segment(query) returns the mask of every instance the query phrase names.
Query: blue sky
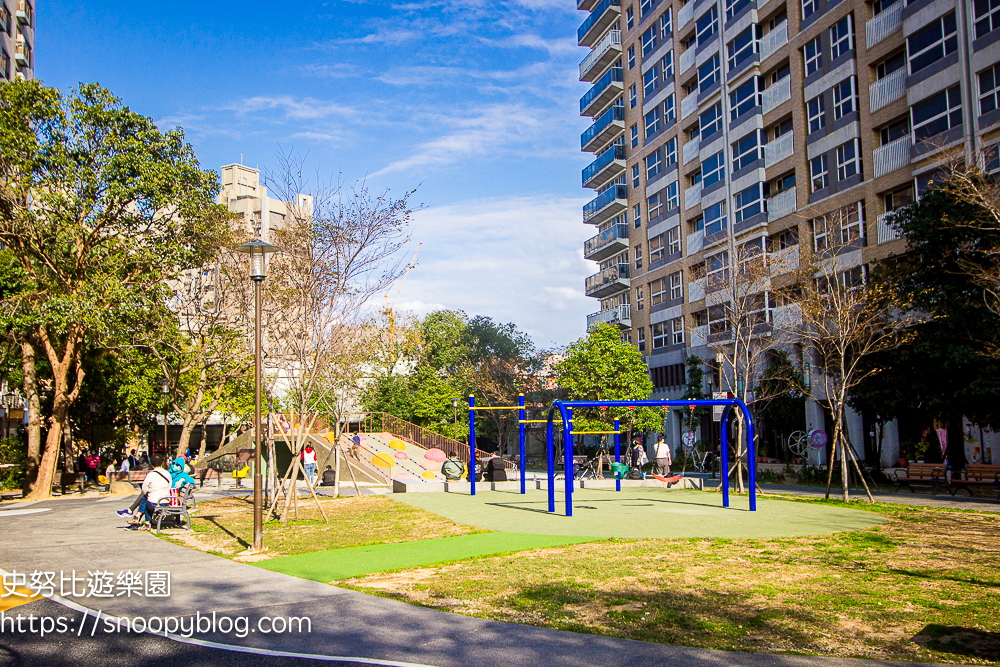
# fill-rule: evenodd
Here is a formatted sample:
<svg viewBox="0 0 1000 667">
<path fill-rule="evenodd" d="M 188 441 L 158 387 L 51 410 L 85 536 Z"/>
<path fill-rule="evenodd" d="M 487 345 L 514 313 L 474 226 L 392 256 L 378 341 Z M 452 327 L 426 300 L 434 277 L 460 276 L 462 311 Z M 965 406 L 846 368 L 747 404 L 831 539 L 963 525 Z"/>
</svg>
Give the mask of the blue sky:
<svg viewBox="0 0 1000 667">
<path fill-rule="evenodd" d="M 37 5 L 36 77 L 63 90 L 80 82 L 99 82 L 163 126 L 182 126 L 206 169 L 238 161 L 266 170 L 273 167 L 277 148 L 307 153 L 310 166 L 326 174 L 341 172 L 348 182 L 364 178 L 369 188 L 399 193 L 417 187 L 416 201 L 426 205 L 417 215 L 412 238 L 424 243 L 398 303 L 420 314 L 442 306 L 513 322 L 545 347 L 569 342 L 583 334 L 586 314 L 597 309 L 595 301 L 583 297 L 583 278 L 597 268 L 582 259 L 582 242 L 594 232 L 581 223 L 581 206 L 588 198 L 580 186 L 580 170 L 588 161 L 579 149 L 579 136 L 588 123 L 578 116 L 578 100 L 587 87 L 578 81 L 578 63 L 587 53 L 575 43 L 576 28 L 585 16 L 571 0 L 522 0 L 518 1 L 440 0 L 390 2 L 358 0 L 283 3 L 229 2 L 74 2 L 44 0 Z"/>
</svg>

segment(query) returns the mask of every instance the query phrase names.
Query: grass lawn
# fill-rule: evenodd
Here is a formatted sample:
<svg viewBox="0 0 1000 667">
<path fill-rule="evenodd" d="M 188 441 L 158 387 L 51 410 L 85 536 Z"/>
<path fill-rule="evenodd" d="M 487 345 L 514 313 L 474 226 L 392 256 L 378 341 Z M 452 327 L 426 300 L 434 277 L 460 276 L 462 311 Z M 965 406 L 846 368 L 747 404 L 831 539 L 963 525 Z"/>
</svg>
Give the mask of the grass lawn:
<svg viewBox="0 0 1000 667">
<path fill-rule="evenodd" d="M 321 500 L 330 522 L 325 524 L 312 499 L 299 501 L 299 519 L 284 526 L 277 520 L 264 522 L 264 541 L 270 557 L 293 555 L 317 551 L 455 536 L 487 532 L 473 527 L 460 524 L 420 509 L 396 502 L 385 496 L 363 496 Z M 171 531 L 166 538 L 189 547 L 227 557 L 233 557 L 251 546 L 253 539 L 252 497 L 244 498 L 228 498 L 197 503 L 197 512 L 192 517 L 192 531 Z"/>
<path fill-rule="evenodd" d="M 945 662 L 1000 663 L 1000 516 L 885 504 L 858 504 L 851 507 L 867 508 L 887 518 L 884 524 L 858 531 L 814 536 L 759 539 L 666 539 L 620 540 L 544 549 L 361 577 L 340 582 L 349 587 L 435 608 L 494 619 L 646 641 L 740 651 L 794 653 Z M 787 512 L 793 511 L 813 501 L 787 501 Z"/>
</svg>

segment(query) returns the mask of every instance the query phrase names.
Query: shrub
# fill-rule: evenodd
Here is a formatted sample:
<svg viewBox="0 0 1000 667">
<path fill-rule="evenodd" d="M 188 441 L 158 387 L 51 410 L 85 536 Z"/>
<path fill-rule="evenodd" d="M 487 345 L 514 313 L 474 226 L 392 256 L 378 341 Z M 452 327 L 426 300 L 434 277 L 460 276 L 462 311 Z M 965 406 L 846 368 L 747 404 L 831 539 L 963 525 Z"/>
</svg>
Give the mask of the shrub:
<svg viewBox="0 0 1000 667">
<path fill-rule="evenodd" d="M 25 477 L 25 469 L 27 462 L 27 440 L 24 434 L 18 433 L 5 438 L 0 438 L 0 464 L 15 464 L 16 467 L 0 469 L 0 489 L 22 489 Z"/>
</svg>

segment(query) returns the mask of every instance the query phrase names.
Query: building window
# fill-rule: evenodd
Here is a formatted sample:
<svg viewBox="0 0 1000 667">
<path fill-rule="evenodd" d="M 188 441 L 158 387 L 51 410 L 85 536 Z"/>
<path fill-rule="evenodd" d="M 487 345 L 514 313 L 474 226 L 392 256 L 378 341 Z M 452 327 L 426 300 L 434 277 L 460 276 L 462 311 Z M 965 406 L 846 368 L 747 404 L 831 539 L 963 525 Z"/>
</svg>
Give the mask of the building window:
<svg viewBox="0 0 1000 667">
<path fill-rule="evenodd" d="M 673 136 L 663 147 L 665 156 L 664 161 L 665 166 L 669 166 L 677 162 L 677 138 Z"/>
<path fill-rule="evenodd" d="M 644 292 L 642 286 L 637 286 L 635 292 L 636 290 L 636 304 L 637 310 L 644 310 Z"/>
<path fill-rule="evenodd" d="M 648 14 L 654 7 L 654 0 L 640 0 L 640 18 L 645 18 Z"/>
<path fill-rule="evenodd" d="M 670 320 L 671 332 L 671 339 L 672 345 L 682 345 L 684 342 L 683 316 Z"/>
<path fill-rule="evenodd" d="M 683 275 L 681 271 L 678 271 L 669 275 L 670 300 L 674 301 L 683 298 Z"/>
<path fill-rule="evenodd" d="M 840 225 L 840 240 L 842 244 L 847 244 L 864 236 L 864 201 L 859 201 L 840 209 L 838 214 Z"/>
<path fill-rule="evenodd" d="M 853 50 L 853 35 L 852 16 L 848 14 L 830 28 L 831 58 L 834 61 L 847 52 Z"/>
<path fill-rule="evenodd" d="M 2 75 L 4 79 L 9 80 L 11 75 L 10 72 L 10 57 L 6 51 L 0 47 L 0 75 Z"/>
<path fill-rule="evenodd" d="M 670 94 L 663 103 L 663 110 L 664 123 L 667 125 L 671 124 L 676 121 L 675 99 L 674 94 Z"/>
<path fill-rule="evenodd" d="M 998 109 L 998 93 L 1000 93 L 1000 65 L 995 65 L 978 73 L 980 116 Z M 996 1 L 1000 4 L 1000 0 Z"/>
<path fill-rule="evenodd" d="M 645 157 L 646 171 L 646 180 L 648 181 L 658 175 L 662 170 L 662 162 L 660 150 L 657 150 Z"/>
<path fill-rule="evenodd" d="M 752 57 L 757 50 L 757 42 L 755 38 L 755 26 L 752 25 L 738 35 L 727 45 L 728 63 L 728 71 L 733 71 L 746 60 Z"/>
<path fill-rule="evenodd" d="M 651 305 L 658 305 L 666 301 L 667 296 L 667 284 L 665 278 L 660 278 L 649 283 L 649 288 Z"/>
<path fill-rule="evenodd" d="M 701 166 L 702 179 L 703 187 L 708 187 L 723 179 L 725 174 L 724 165 L 724 151 L 721 151 L 706 159 Z"/>
<path fill-rule="evenodd" d="M 649 240 L 650 263 L 652 264 L 663 259 L 664 257 L 664 235 L 662 234 Z"/>
<path fill-rule="evenodd" d="M 660 70 L 659 69 L 659 63 L 657 63 L 643 74 L 644 95 L 644 99 L 649 98 L 658 88 Z"/>
<path fill-rule="evenodd" d="M 659 19 L 660 27 L 661 41 L 666 39 L 672 34 L 672 9 L 668 7 Z"/>
<path fill-rule="evenodd" d="M 633 44 L 628 47 L 627 53 L 628 69 L 630 70 L 634 68 L 635 64 L 635 49 Z"/>
<path fill-rule="evenodd" d="M 747 81 L 737 87 L 734 91 L 730 93 L 731 121 L 735 121 L 740 117 L 751 111 L 758 106 L 758 93 L 757 86 L 758 82 L 757 77 L 750 77 Z"/>
<path fill-rule="evenodd" d="M 727 225 L 724 202 L 721 201 L 707 208 L 704 213 L 704 227 L 706 236 L 714 234 L 726 229 Z"/>
<path fill-rule="evenodd" d="M 4 34 L 11 35 L 11 15 L 5 4 L 0 3 L 0 29 Z"/>
<path fill-rule="evenodd" d="M 1000 0 L 976 0 L 974 3 L 975 21 L 975 38 L 977 39 L 1000 27 Z"/>
<path fill-rule="evenodd" d="M 706 268 L 706 284 L 710 286 L 716 286 L 721 284 L 728 276 L 728 268 L 729 264 L 728 251 L 724 251 L 708 257 L 705 262 Z"/>
<path fill-rule="evenodd" d="M 639 135 L 638 128 L 637 124 L 633 124 L 630 129 L 631 139 L 631 147 L 636 148 L 639 143 Z"/>
<path fill-rule="evenodd" d="M 643 352 L 645 351 L 646 344 L 645 331 L 644 327 L 639 327 L 637 331 L 637 343 L 638 351 Z"/>
<path fill-rule="evenodd" d="M 769 238 L 769 252 L 779 252 L 794 246 L 798 244 L 797 232 L 793 229 L 788 229 Z"/>
<path fill-rule="evenodd" d="M 635 204 L 633 208 L 633 215 L 635 224 L 635 228 L 641 228 L 641 204 Z"/>
<path fill-rule="evenodd" d="M 629 89 L 629 94 L 630 108 L 634 108 L 637 104 L 637 89 L 636 84 L 632 84 Z"/>
<path fill-rule="evenodd" d="M 733 166 L 732 168 L 734 173 L 748 166 L 759 159 L 759 149 L 758 132 L 755 130 L 732 144 Z"/>
<path fill-rule="evenodd" d="M 680 227 L 678 226 L 671 229 L 666 232 L 667 254 L 672 255 L 680 253 Z M 674 185 L 676 193 L 676 182 Z"/>
<path fill-rule="evenodd" d="M 811 160 L 810 164 L 812 191 L 814 193 L 829 186 L 828 175 L 828 159 L 826 153 Z"/>
<path fill-rule="evenodd" d="M 643 264 L 642 244 L 638 244 L 634 246 L 634 261 L 636 269 L 641 269 Z"/>
<path fill-rule="evenodd" d="M 660 122 L 661 118 L 661 107 L 658 105 L 645 115 L 645 137 L 647 141 L 659 132 L 661 128 Z"/>
<path fill-rule="evenodd" d="M 824 97 L 822 94 L 810 100 L 807 104 L 807 113 L 809 129 L 809 133 L 815 132 L 821 129 L 825 126 L 825 104 Z"/>
<path fill-rule="evenodd" d="M 667 347 L 669 336 L 667 323 L 655 323 L 651 325 L 653 344 L 653 350 L 660 349 Z"/>
<path fill-rule="evenodd" d="M 632 30 L 634 27 L 634 8 L 631 6 L 629 6 L 626 11 L 626 22 L 627 30 Z"/>
<path fill-rule="evenodd" d="M 887 212 L 910 204 L 914 201 L 912 184 L 893 192 L 888 193 L 884 195 L 884 205 Z"/>
<path fill-rule="evenodd" d="M 907 50 L 911 75 L 954 52 L 957 50 L 956 15 L 953 11 L 937 19 L 907 38 Z"/>
<path fill-rule="evenodd" d="M 696 24 L 696 39 L 699 46 L 707 42 L 718 30 L 718 13 L 717 6 L 713 5 L 710 10 L 697 19 Z"/>
<path fill-rule="evenodd" d="M 656 193 L 647 198 L 647 212 L 650 222 L 662 214 L 662 202 L 660 193 Z"/>
<path fill-rule="evenodd" d="M 841 182 L 857 174 L 861 173 L 858 145 L 858 140 L 854 139 L 837 147 L 836 151 L 837 161 L 837 168 L 838 182 Z"/>
<path fill-rule="evenodd" d="M 665 212 L 668 212 L 679 207 L 678 185 L 676 181 L 667 186 L 664 191 L 664 199 L 665 197 L 664 208 Z"/>
<path fill-rule="evenodd" d="M 657 35 L 656 27 L 650 27 L 640 36 L 643 59 L 650 53 L 655 50 L 657 43 L 656 37 Z"/>
<path fill-rule="evenodd" d="M 708 61 L 698 68 L 698 84 L 699 92 L 703 92 L 709 88 L 720 80 L 720 60 L 717 54 Z"/>
<path fill-rule="evenodd" d="M 671 48 L 661 60 L 661 67 L 663 74 L 664 82 L 674 76 L 673 51 Z"/>
<path fill-rule="evenodd" d="M 737 193 L 734 197 L 734 205 L 735 223 L 738 224 L 759 214 L 763 211 L 763 206 L 762 187 L 761 183 L 757 183 Z"/>
<path fill-rule="evenodd" d="M 829 249 L 830 244 L 830 236 L 829 223 L 825 215 L 812 220 L 814 243 L 814 251 L 819 252 Z"/>
<path fill-rule="evenodd" d="M 632 165 L 632 185 L 633 189 L 638 189 L 640 185 L 640 165 L 637 163 Z"/>
<path fill-rule="evenodd" d="M 961 110 L 961 94 L 959 84 L 915 103 L 911 109 L 913 133 L 915 141 L 920 141 L 962 125 Z"/>
<path fill-rule="evenodd" d="M 700 115 L 699 122 L 702 140 L 704 141 L 709 137 L 722 129 L 722 118 L 723 116 L 721 103 L 717 103 Z"/>
<path fill-rule="evenodd" d="M 727 21 L 733 18 L 744 8 L 749 5 L 750 0 L 726 0 L 726 17 Z"/>
<path fill-rule="evenodd" d="M 805 74 L 808 76 L 822 68 L 822 49 L 821 38 L 818 36 L 806 44 L 803 49 L 805 64 Z"/>
<path fill-rule="evenodd" d="M 804 19 L 810 16 L 817 11 L 817 0 L 802 0 L 802 18 Z"/>
<path fill-rule="evenodd" d="M 994 174 L 1000 170 L 1000 147 L 995 144 L 984 150 L 984 168 L 987 173 Z"/>
<path fill-rule="evenodd" d="M 853 76 L 833 87 L 833 99 L 834 121 L 838 120 L 846 115 L 855 111 L 855 78 Z"/>
</svg>

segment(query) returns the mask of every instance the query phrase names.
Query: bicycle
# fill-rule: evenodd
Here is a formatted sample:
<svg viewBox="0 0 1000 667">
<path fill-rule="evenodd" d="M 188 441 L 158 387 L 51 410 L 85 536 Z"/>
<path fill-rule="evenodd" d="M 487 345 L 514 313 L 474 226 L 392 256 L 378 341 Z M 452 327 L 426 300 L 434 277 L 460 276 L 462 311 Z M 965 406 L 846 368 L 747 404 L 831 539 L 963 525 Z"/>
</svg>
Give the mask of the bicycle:
<svg viewBox="0 0 1000 667">
<path fill-rule="evenodd" d="M 690 445 L 682 444 L 682 450 L 685 456 L 685 469 L 688 462 L 692 463 L 695 472 L 705 472 L 704 465 L 705 454 L 696 443 Z"/>
<path fill-rule="evenodd" d="M 787 446 L 790 453 L 799 458 L 805 458 L 810 445 L 809 434 L 804 431 L 795 431 L 788 437 Z"/>
<path fill-rule="evenodd" d="M 576 472 L 575 479 L 578 480 L 594 479 L 595 480 L 604 478 L 600 473 L 599 463 L 600 458 L 592 458 Z"/>
</svg>

